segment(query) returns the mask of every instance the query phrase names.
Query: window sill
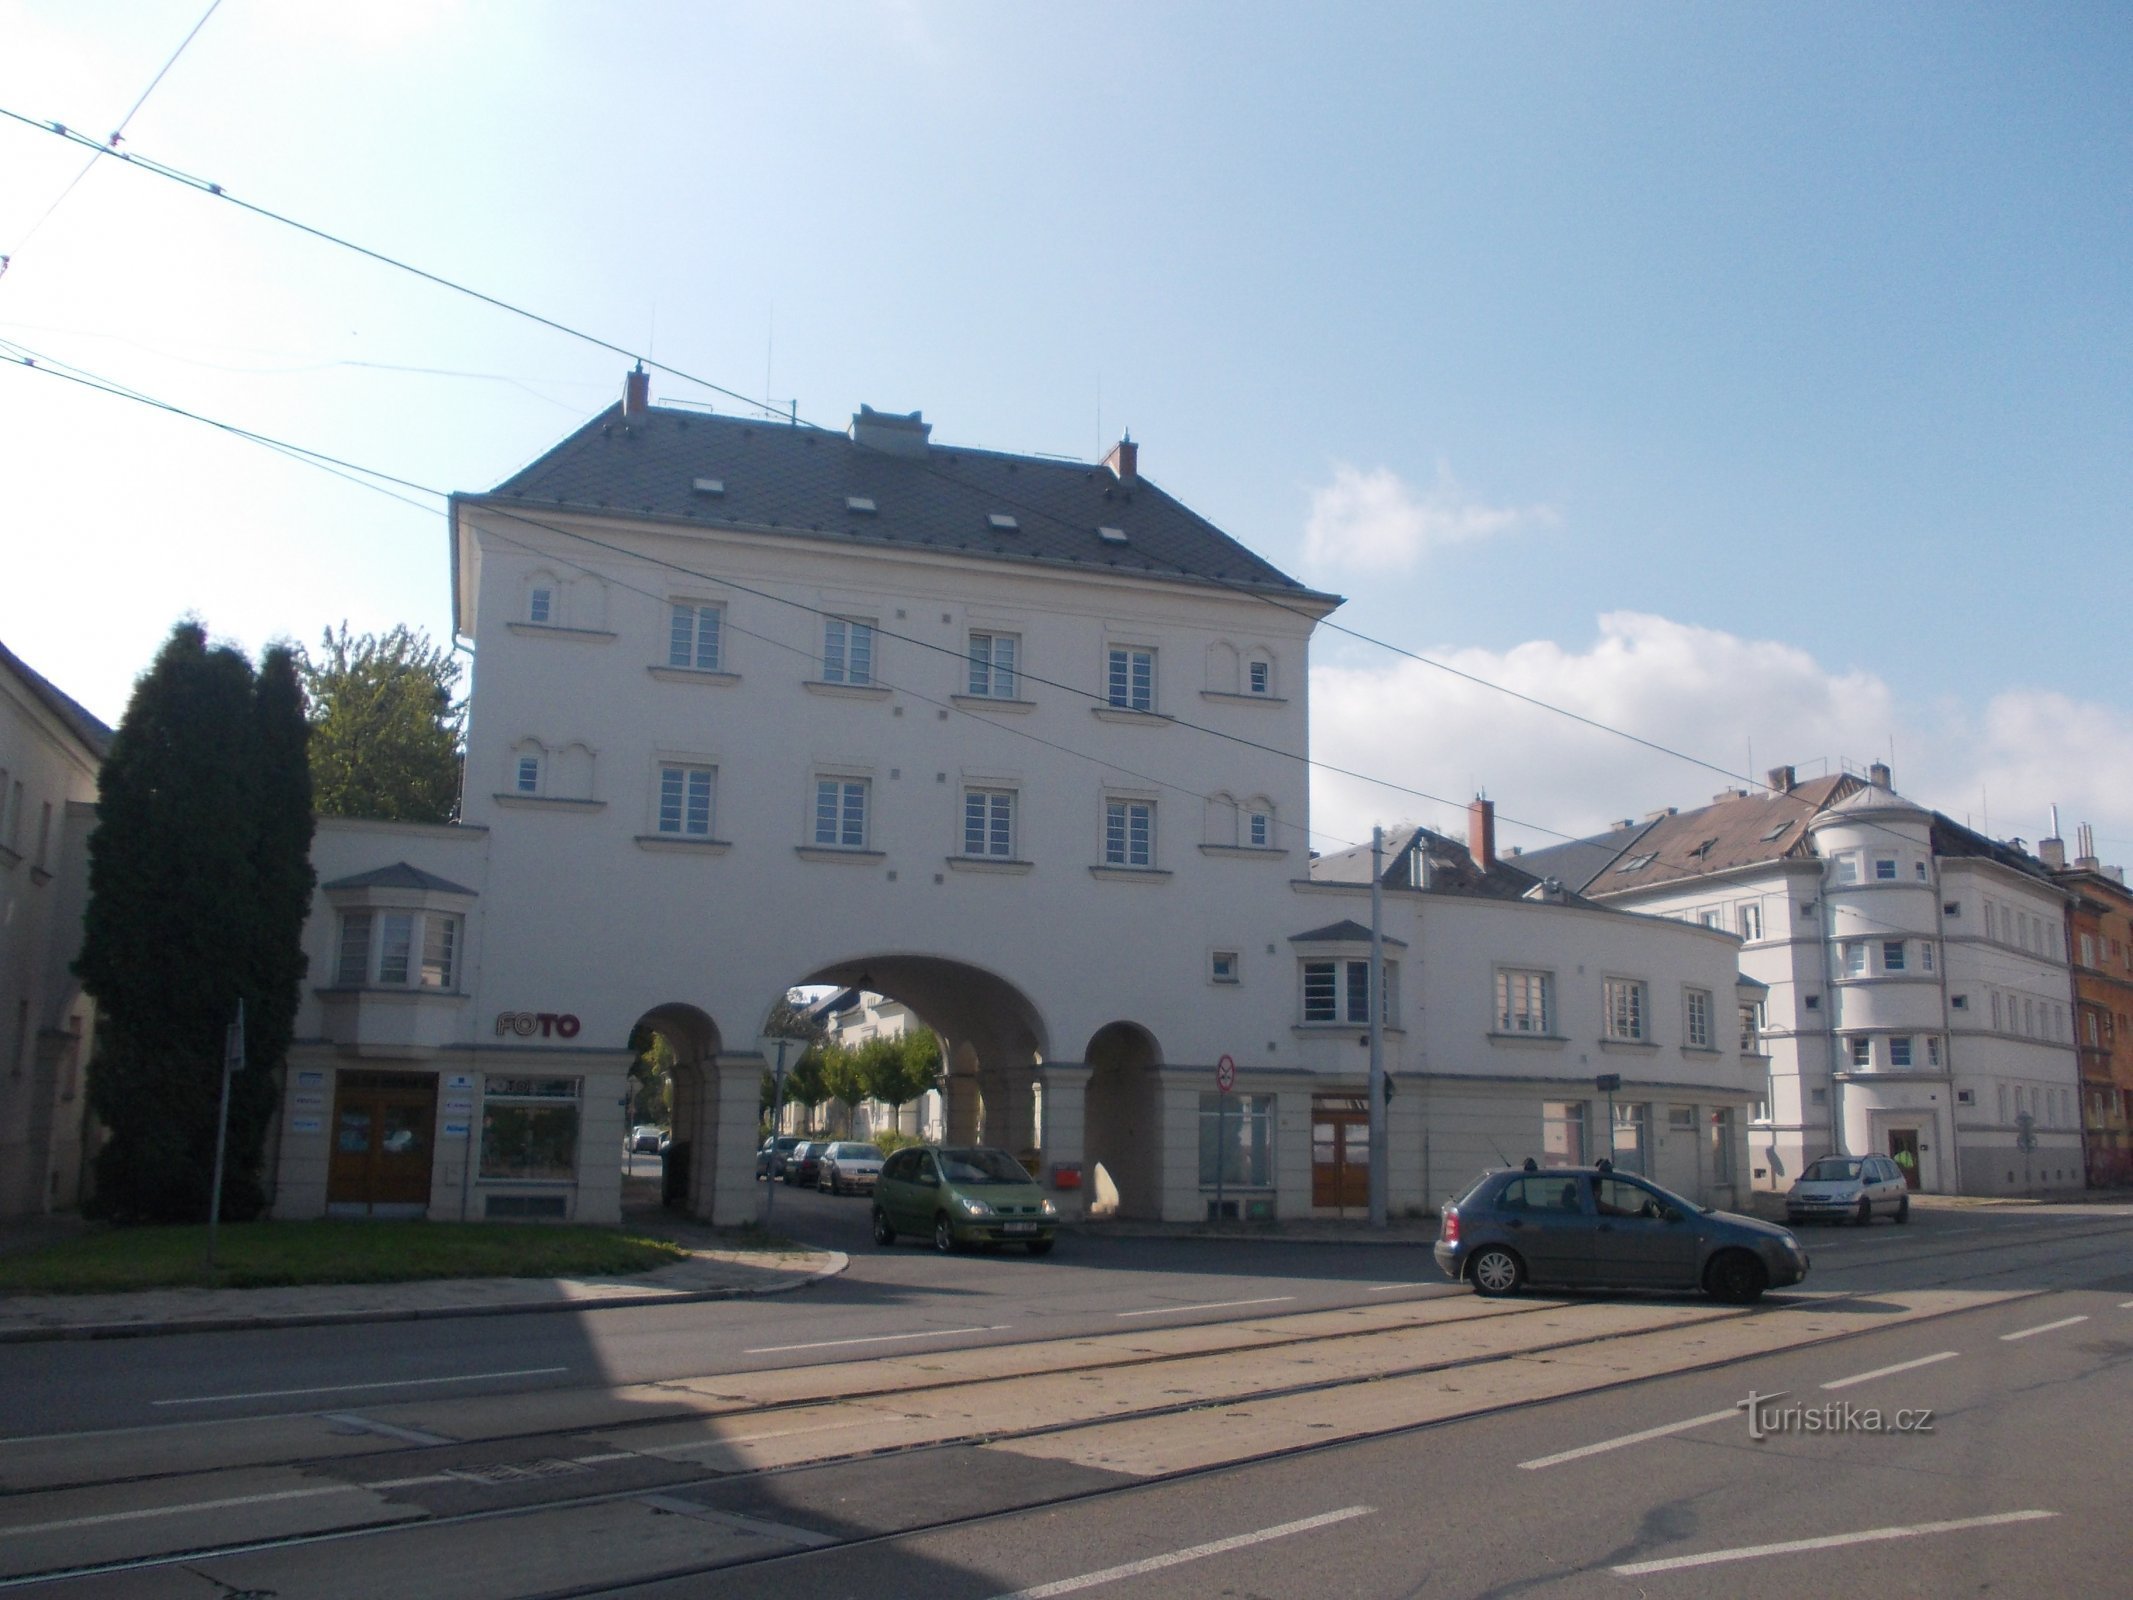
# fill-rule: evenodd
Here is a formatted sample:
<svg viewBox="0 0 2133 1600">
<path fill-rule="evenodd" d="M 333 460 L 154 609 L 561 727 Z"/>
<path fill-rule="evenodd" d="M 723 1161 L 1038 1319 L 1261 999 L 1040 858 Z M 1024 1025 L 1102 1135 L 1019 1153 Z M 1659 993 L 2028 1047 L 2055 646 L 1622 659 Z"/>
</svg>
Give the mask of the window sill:
<svg viewBox="0 0 2133 1600">
<path fill-rule="evenodd" d="M 1484 1035 L 1492 1045 L 1497 1045 L 1551 1051 L 1559 1051 L 1567 1047 L 1570 1041 L 1567 1036 L 1526 1032 L 1511 1032 L 1492 1030 Z"/>
<path fill-rule="evenodd" d="M 951 855 L 946 858 L 946 864 L 950 870 L 961 872 L 1020 875 L 1032 872 L 1034 862 L 1012 858 Z"/>
<path fill-rule="evenodd" d="M 574 628 L 550 624 L 539 624 L 521 621 L 512 621 L 506 625 L 511 633 L 529 637 L 548 637 L 585 643 L 603 643 L 612 642 L 619 636 L 612 631 Z"/>
<path fill-rule="evenodd" d="M 1203 689 L 1200 693 L 1202 699 L 1213 702 L 1276 706 L 1289 703 L 1282 697 L 1241 692 Z"/>
<path fill-rule="evenodd" d="M 1367 1045 L 1370 1026 L 1365 1020 L 1352 1022 L 1328 1021 L 1293 1023 L 1291 1030 L 1297 1037 L 1354 1036 Z M 1404 1036 L 1404 1027 L 1388 1023 L 1381 1030 L 1386 1039 Z"/>
<path fill-rule="evenodd" d="M 731 848 L 731 841 L 682 835 L 653 834 L 636 836 L 634 841 L 639 848 L 646 851 L 706 855 L 723 855 Z"/>
<path fill-rule="evenodd" d="M 1151 882 L 1168 880 L 1174 875 L 1170 870 L 1150 867 L 1135 867 L 1111 865 L 1091 865 L 1088 869 L 1091 876 L 1100 880 L 1126 882 Z"/>
<path fill-rule="evenodd" d="M 736 686 L 742 681 L 739 674 L 728 671 L 653 665 L 647 668 L 648 674 L 657 681 L 723 687 Z"/>
<path fill-rule="evenodd" d="M 1198 846 L 1200 853 L 1211 856 L 1229 858 L 1286 860 L 1290 854 L 1288 850 L 1278 847 L 1239 846 L 1204 843 Z"/>
<path fill-rule="evenodd" d="M 873 865 L 886 859 L 886 852 L 878 850 L 802 845 L 794 847 L 795 853 L 801 860 Z"/>
<path fill-rule="evenodd" d="M 951 704 L 964 710 L 1004 712 L 1021 714 L 1036 710 L 1036 702 L 1024 699 L 1015 699 L 966 694 L 954 694 L 950 696 Z"/>
<path fill-rule="evenodd" d="M 606 802 L 599 799 L 534 796 L 508 792 L 496 792 L 492 797 L 497 804 L 510 808 L 587 814 L 594 813 L 606 809 Z"/>
<path fill-rule="evenodd" d="M 1689 1055 L 1716 1058 L 1725 1053 L 1717 1047 L 1707 1045 L 1685 1044 L 1681 1046 L 1682 1054 Z"/>
<path fill-rule="evenodd" d="M 1599 1048 L 1606 1052 L 1648 1055 L 1657 1053 L 1660 1047 L 1655 1041 L 1602 1038 L 1597 1041 Z"/>
<path fill-rule="evenodd" d="M 810 693 L 828 697 L 880 701 L 889 699 L 893 691 L 886 686 L 871 683 L 857 684 L 814 679 L 802 681 L 802 687 Z"/>
<path fill-rule="evenodd" d="M 1166 726 L 1176 720 L 1171 716 L 1150 710 L 1138 710 L 1108 705 L 1096 705 L 1091 707 L 1091 714 L 1100 720 L 1127 725 L 1155 726 Z"/>
</svg>

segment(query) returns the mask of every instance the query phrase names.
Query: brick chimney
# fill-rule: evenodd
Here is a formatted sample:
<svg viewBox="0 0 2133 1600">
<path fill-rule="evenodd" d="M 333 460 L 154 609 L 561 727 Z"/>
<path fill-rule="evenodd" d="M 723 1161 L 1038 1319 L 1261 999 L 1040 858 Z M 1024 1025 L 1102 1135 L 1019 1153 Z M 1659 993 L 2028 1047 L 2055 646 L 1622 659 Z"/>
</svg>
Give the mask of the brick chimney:
<svg viewBox="0 0 2133 1600">
<path fill-rule="evenodd" d="M 1468 806 L 1468 841 L 1470 854 L 1478 867 L 1485 872 L 1491 870 L 1497 859 L 1496 855 L 1493 802 L 1478 796 Z"/>
<path fill-rule="evenodd" d="M 1767 787 L 1775 793 L 1789 793 L 1796 785 L 1796 767 L 1789 765 L 1770 768 L 1767 774 Z"/>
<path fill-rule="evenodd" d="M 1127 432 L 1104 460 L 1103 465 L 1111 469 L 1120 484 L 1130 488 L 1137 482 L 1137 445 Z"/>
<path fill-rule="evenodd" d="M 626 420 L 641 417 L 647 412 L 649 400 L 649 376 L 641 362 L 626 375 L 623 409 L 623 416 Z"/>
<path fill-rule="evenodd" d="M 1891 769 L 1886 763 L 1875 762 L 1869 765 L 1867 776 L 1869 784 L 1884 789 L 1892 789 Z"/>
</svg>

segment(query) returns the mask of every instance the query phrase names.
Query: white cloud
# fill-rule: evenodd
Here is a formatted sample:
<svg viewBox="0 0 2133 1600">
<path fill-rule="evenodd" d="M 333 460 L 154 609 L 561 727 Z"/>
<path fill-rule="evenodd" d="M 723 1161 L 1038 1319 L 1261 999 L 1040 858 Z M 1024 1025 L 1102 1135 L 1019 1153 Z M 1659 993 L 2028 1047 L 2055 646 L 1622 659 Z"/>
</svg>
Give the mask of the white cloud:
<svg viewBox="0 0 2133 1600">
<path fill-rule="evenodd" d="M 1332 482 L 1313 491 L 1304 549 L 1306 563 L 1317 572 L 1360 571 L 1380 574 L 1409 572 L 1434 548 L 1492 538 L 1533 526 L 1553 526 L 1559 518 L 1549 506 L 1503 507 L 1487 505 L 1470 494 L 1441 462 L 1434 482 L 1419 491 L 1386 467 L 1366 472 L 1346 463 L 1335 463 Z"/>
<path fill-rule="evenodd" d="M 1868 671 L 1830 669 L 1799 648 L 1627 611 L 1600 616 L 1598 637 L 1583 649 L 1534 640 L 1500 652 L 1452 647 L 1421 652 L 1455 669 L 1726 769 L 1715 772 L 1411 660 L 1370 667 L 1322 666 L 1312 672 L 1313 754 L 1320 760 L 1426 791 L 1440 802 L 1321 773 L 1313 779 L 1314 846 L 1364 840 L 1373 822 L 1418 821 L 1464 836 L 1460 808 L 1479 789 L 1498 802 L 1501 841 L 1540 847 L 1555 840 L 1518 822 L 1581 836 L 1667 804 L 1688 809 L 1781 763 L 1805 776 L 1891 759 L 1898 790 L 1961 821 L 2033 843 L 2049 828 L 2049 806 L 2057 801 L 2070 848 L 2077 822 L 2093 821 L 2105 862 L 2133 859 L 2133 715 L 2121 708 L 2030 690 L 2003 691 L 1982 707 L 1901 705 L 1886 682 Z"/>
</svg>

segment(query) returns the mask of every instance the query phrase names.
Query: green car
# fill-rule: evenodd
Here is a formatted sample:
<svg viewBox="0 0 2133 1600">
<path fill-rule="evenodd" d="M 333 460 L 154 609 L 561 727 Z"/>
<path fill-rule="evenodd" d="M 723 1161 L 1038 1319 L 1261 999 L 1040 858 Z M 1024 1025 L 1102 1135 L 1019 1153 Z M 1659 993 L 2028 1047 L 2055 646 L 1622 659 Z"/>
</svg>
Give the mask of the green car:
<svg viewBox="0 0 2133 1600">
<path fill-rule="evenodd" d="M 879 1246 L 892 1246 L 900 1232 L 931 1236 L 935 1249 L 947 1253 L 971 1242 L 989 1247 L 1007 1243 L 1024 1243 L 1031 1255 L 1044 1256 L 1053 1248 L 1058 1209 L 1012 1155 L 998 1149 L 962 1146 L 916 1146 L 897 1151 L 885 1161 L 877 1184 L 873 1212 L 874 1239 Z"/>
</svg>

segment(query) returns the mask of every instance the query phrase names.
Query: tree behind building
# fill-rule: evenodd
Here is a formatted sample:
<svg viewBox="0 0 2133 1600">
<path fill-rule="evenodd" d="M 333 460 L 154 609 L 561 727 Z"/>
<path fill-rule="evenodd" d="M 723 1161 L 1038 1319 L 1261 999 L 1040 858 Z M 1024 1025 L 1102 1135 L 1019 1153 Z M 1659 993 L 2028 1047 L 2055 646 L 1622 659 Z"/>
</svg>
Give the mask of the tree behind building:
<svg viewBox="0 0 2133 1600">
<path fill-rule="evenodd" d="M 448 822 L 456 818 L 460 786 L 460 748 L 465 705 L 454 699 L 463 668 L 450 651 L 433 645 L 426 634 L 401 625 L 384 634 L 352 637 L 345 621 L 338 630 L 326 630 L 317 659 L 305 652 L 300 665 L 311 703 L 311 766 L 315 803 L 319 814 L 395 821 Z"/>
</svg>

